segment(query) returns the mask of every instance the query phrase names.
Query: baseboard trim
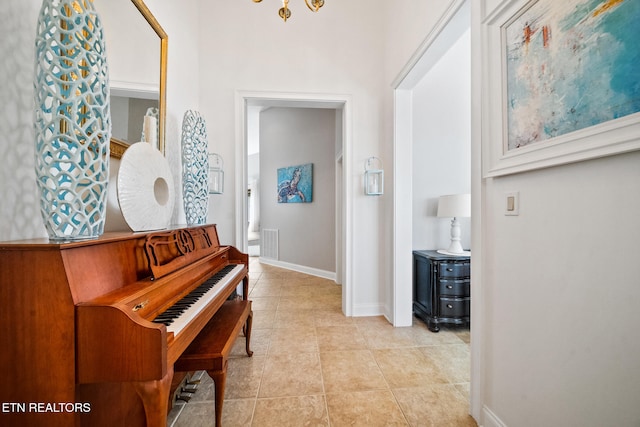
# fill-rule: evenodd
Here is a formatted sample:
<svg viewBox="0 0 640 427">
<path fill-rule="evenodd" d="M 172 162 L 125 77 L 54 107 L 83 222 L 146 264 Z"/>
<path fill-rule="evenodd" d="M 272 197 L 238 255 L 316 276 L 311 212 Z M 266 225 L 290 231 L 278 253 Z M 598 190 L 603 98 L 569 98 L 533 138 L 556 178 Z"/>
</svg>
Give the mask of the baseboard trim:
<svg viewBox="0 0 640 427">
<path fill-rule="evenodd" d="M 352 317 L 363 317 L 380 316 L 384 316 L 388 320 L 389 320 L 384 311 L 384 306 L 380 304 L 357 304 L 353 306 L 353 310 Z"/>
<path fill-rule="evenodd" d="M 482 409 L 483 413 L 483 422 L 482 427 L 507 427 L 505 423 L 504 423 L 498 418 L 496 414 L 491 411 L 485 404 Z"/>
<path fill-rule="evenodd" d="M 314 268 L 285 262 L 269 258 L 260 257 L 258 261 L 262 264 L 270 265 L 311 275 L 318 277 L 329 279 L 335 281 L 336 279 L 336 273 L 319 269 Z"/>
</svg>

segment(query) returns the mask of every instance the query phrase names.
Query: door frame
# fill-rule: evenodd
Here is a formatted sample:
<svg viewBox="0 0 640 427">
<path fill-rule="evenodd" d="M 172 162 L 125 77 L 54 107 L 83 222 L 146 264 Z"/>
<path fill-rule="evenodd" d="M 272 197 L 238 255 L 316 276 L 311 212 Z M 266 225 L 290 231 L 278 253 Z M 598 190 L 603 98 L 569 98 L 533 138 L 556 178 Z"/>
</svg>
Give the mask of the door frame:
<svg viewBox="0 0 640 427">
<path fill-rule="evenodd" d="M 236 220 L 236 243 L 246 252 L 248 247 L 246 226 L 248 218 L 246 190 L 248 182 L 247 159 L 247 105 L 258 105 L 278 107 L 330 108 L 342 111 L 342 149 L 336 155 L 336 162 L 341 162 L 341 191 L 336 191 L 336 215 L 340 215 L 340 221 L 336 221 L 336 225 L 340 224 L 342 230 L 336 229 L 336 282 L 342 285 L 342 311 L 347 316 L 352 316 L 353 310 L 352 262 L 353 256 L 353 223 L 352 219 L 353 205 L 352 189 L 353 185 L 352 169 L 350 160 L 352 155 L 352 100 L 350 95 L 332 94 L 250 91 L 236 91 L 236 169 L 236 201 L 236 212 L 241 213 Z"/>
<path fill-rule="evenodd" d="M 394 147 L 393 256 L 393 319 L 395 327 L 411 325 L 412 309 L 412 278 L 413 272 L 412 255 L 412 144 L 413 90 L 432 66 L 461 34 L 472 26 L 472 0 L 454 0 L 396 78 L 392 84 L 394 91 Z M 481 420 L 482 410 L 482 385 L 484 378 L 482 371 L 482 340 L 484 328 L 482 312 L 482 256 L 483 252 L 482 209 L 483 191 L 480 164 L 481 157 L 479 139 L 473 135 L 480 135 L 479 114 L 474 102 L 478 98 L 479 78 L 477 42 L 472 37 L 471 50 L 472 81 L 471 86 L 472 111 L 471 118 L 471 163 L 472 227 L 471 238 L 473 253 L 471 315 L 471 362 L 470 413 L 477 420 Z"/>
</svg>

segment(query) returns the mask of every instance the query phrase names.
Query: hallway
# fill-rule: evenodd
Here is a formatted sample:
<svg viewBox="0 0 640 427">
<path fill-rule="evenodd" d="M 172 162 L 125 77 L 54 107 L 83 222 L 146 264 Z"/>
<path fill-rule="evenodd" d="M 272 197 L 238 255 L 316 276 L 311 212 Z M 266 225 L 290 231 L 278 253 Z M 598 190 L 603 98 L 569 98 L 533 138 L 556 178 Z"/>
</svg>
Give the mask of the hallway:
<svg viewBox="0 0 640 427">
<path fill-rule="evenodd" d="M 259 263 L 257 258 L 250 258 L 250 297 L 253 301 L 254 318 L 251 345 L 254 355 L 249 359 L 244 351 L 244 337 L 238 337 L 228 369 L 223 415 L 223 426 L 444 426 L 477 426 L 468 413 L 469 385 L 469 329 L 444 329 L 437 334 L 429 331 L 417 318 L 411 328 L 395 328 L 382 317 L 348 318 L 341 313 L 341 288 L 332 281 Z M 207 375 L 200 372 L 196 376 L 202 375 L 202 383 L 189 403 L 176 405 L 170 413 L 168 426 L 177 427 L 213 426 L 213 384 Z"/>
</svg>

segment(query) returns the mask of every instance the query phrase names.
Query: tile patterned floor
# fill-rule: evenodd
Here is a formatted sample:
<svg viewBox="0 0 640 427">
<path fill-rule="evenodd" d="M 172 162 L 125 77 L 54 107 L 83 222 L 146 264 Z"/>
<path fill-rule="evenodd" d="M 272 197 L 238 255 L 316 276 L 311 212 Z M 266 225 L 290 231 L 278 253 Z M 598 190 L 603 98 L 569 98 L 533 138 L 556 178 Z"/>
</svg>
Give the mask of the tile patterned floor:
<svg viewBox="0 0 640 427">
<path fill-rule="evenodd" d="M 247 426 L 269 427 L 298 426 L 432 426 L 436 427 L 477 426 L 468 413 L 469 385 L 469 329 L 443 329 L 438 333 L 431 333 L 420 320 L 415 319 L 412 328 L 394 328 L 383 317 L 347 318 L 341 313 L 341 288 L 332 281 L 260 264 L 256 258 L 250 258 L 250 297 L 253 301 L 254 319 L 251 344 L 254 355 L 250 358 L 245 355 L 243 335 L 236 341 L 228 368 L 223 415 L 224 427 Z M 205 373 L 199 372 L 202 381 L 197 392 L 188 403 L 175 405 L 169 416 L 168 427 L 214 426 L 213 383 Z"/>
</svg>

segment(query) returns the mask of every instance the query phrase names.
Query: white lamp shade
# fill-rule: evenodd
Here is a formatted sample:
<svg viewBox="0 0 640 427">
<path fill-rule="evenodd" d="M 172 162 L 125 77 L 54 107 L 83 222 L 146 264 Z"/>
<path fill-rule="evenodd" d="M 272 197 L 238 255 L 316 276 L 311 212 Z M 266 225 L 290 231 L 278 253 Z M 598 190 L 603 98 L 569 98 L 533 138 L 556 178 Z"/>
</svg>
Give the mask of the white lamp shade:
<svg viewBox="0 0 640 427">
<path fill-rule="evenodd" d="M 455 195 L 445 195 L 439 197 L 437 216 L 440 217 L 471 217 L 471 199 L 470 194 L 457 194 Z"/>
</svg>

